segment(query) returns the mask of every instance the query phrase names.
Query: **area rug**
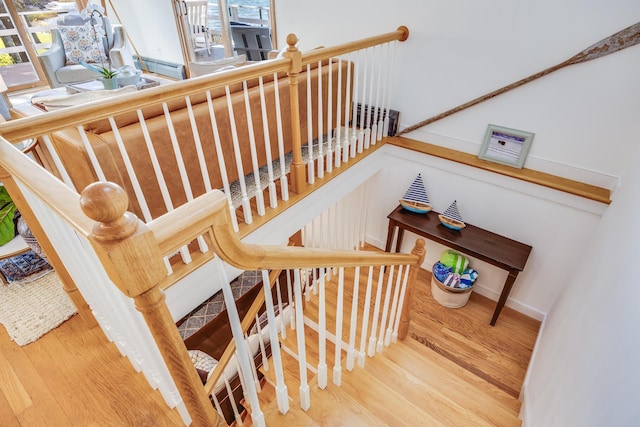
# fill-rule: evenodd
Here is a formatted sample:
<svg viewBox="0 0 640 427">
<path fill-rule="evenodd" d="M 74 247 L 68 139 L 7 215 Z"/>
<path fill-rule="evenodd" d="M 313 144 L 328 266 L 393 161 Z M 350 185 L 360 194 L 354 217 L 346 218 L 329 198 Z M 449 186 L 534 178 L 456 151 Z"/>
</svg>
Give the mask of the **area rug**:
<svg viewBox="0 0 640 427">
<path fill-rule="evenodd" d="M 35 280 L 28 282 L 13 282 L 6 285 L 0 284 L 0 322 L 6 329 L 11 339 L 21 346 L 28 344 L 35 341 L 45 334 L 58 326 L 77 312 L 75 307 L 64 290 L 63 286 L 55 272 L 51 272 Z"/>
</svg>

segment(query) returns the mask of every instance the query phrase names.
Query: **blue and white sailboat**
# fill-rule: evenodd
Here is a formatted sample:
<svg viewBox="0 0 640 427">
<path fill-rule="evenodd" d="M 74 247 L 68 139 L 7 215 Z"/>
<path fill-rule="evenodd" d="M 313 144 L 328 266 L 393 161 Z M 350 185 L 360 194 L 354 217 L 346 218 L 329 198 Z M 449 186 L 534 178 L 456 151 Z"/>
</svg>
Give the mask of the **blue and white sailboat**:
<svg viewBox="0 0 640 427">
<path fill-rule="evenodd" d="M 456 199 L 447 209 L 446 209 L 444 213 L 439 215 L 440 222 L 446 227 L 455 230 L 459 230 L 465 227 L 466 225 L 463 220 L 458 209 Z"/>
<path fill-rule="evenodd" d="M 401 200 L 399 201 L 402 207 L 410 211 L 418 213 L 426 213 L 432 210 L 428 196 L 420 173 L 413 182 Z"/>
</svg>

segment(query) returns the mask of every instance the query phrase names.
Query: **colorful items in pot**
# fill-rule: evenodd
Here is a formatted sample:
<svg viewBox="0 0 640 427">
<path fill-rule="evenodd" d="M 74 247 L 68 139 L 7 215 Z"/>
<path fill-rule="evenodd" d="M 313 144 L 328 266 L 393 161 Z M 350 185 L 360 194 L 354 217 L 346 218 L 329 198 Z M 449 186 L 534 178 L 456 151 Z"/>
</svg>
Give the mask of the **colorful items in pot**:
<svg viewBox="0 0 640 427">
<path fill-rule="evenodd" d="M 450 268 L 453 273 L 460 275 L 468 268 L 469 262 L 468 258 L 453 250 L 446 250 L 441 254 L 440 261 L 445 266 Z"/>
<path fill-rule="evenodd" d="M 445 250 L 446 255 L 445 257 L 447 261 L 453 260 L 458 261 L 459 257 L 464 258 L 464 262 L 459 262 L 467 266 L 461 274 L 459 274 L 454 272 L 452 267 L 446 265 L 442 262 L 436 262 L 433 266 L 432 273 L 437 280 L 445 286 L 460 289 L 467 289 L 473 286 L 478 276 L 478 271 L 468 267 L 468 259 L 459 254 L 454 251 L 450 251 L 458 255 L 458 259 L 452 254 L 446 252 L 450 252 Z"/>
<path fill-rule="evenodd" d="M 478 272 L 473 269 L 469 268 L 464 271 L 464 272 L 460 277 L 460 288 L 467 288 L 472 287 L 478 276 Z"/>
</svg>

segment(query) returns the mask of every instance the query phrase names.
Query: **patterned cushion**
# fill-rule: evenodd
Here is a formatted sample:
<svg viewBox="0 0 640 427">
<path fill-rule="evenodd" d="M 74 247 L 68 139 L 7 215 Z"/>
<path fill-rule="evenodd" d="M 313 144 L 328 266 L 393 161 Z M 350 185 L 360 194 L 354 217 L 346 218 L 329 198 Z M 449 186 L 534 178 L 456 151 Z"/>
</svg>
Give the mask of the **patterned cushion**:
<svg viewBox="0 0 640 427">
<path fill-rule="evenodd" d="M 91 25 L 85 25 L 81 26 L 62 26 L 58 28 L 63 42 L 67 63 L 67 65 L 79 64 L 82 61 L 90 63 L 104 63 L 108 60 L 105 51 L 103 41 L 104 31 L 101 26 L 96 26 L 95 31 Z"/>
<path fill-rule="evenodd" d="M 203 383 L 206 383 L 209 375 L 213 370 L 217 364 L 217 360 L 212 357 L 206 353 L 199 350 L 189 350 L 190 357 L 192 362 L 198 373 Z"/>
</svg>

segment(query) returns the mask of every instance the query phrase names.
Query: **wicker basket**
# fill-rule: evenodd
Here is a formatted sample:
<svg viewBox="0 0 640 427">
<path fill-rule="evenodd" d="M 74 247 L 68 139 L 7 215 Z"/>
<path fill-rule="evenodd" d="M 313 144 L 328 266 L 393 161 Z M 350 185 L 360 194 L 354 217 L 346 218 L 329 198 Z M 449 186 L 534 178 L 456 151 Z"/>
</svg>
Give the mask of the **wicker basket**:
<svg viewBox="0 0 640 427">
<path fill-rule="evenodd" d="M 433 275 L 432 274 L 431 285 L 431 289 L 432 295 L 437 302 L 442 305 L 449 308 L 459 308 L 464 306 L 469 301 L 473 286 L 465 289 L 450 288 L 446 286 Z"/>
</svg>

